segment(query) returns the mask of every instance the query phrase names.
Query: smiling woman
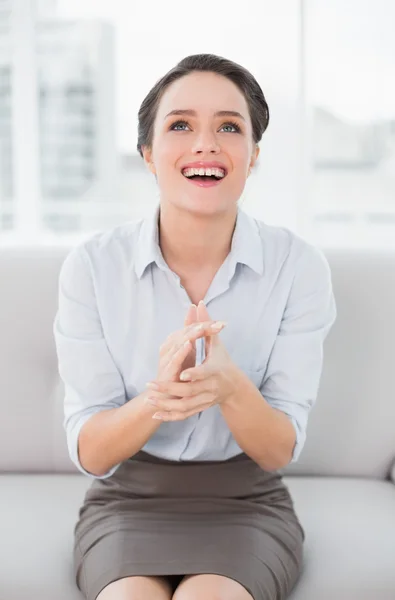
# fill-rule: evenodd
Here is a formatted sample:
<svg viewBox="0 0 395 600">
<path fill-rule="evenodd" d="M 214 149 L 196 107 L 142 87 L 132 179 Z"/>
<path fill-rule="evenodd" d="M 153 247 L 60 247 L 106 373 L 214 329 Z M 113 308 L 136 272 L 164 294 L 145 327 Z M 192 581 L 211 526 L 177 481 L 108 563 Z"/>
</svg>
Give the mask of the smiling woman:
<svg viewBox="0 0 395 600">
<path fill-rule="evenodd" d="M 158 81 L 142 103 L 139 114 L 138 150 L 157 179 L 161 192 L 162 207 L 166 212 L 171 202 L 173 209 L 184 209 L 218 215 L 225 212 L 234 216 L 238 201 L 244 188 L 247 177 L 254 165 L 259 153 L 258 143 L 269 123 L 269 110 L 263 93 L 259 85 L 250 73 L 242 67 L 230 61 L 209 55 L 197 55 L 185 59 Z M 200 170 L 186 174 L 193 186 L 188 188 L 180 178 L 186 167 Z M 223 170 L 219 174 L 203 171 L 215 167 Z M 203 195 L 198 189 L 203 187 L 211 192 Z M 213 176 L 215 181 L 205 179 Z"/>
<path fill-rule="evenodd" d="M 144 596 L 153 600 L 285 600 L 296 583 L 302 567 L 304 533 L 279 470 L 298 458 L 305 442 L 308 413 L 316 397 L 322 366 L 322 344 L 336 316 L 328 263 L 321 252 L 290 231 L 251 218 L 238 207 L 238 201 L 259 153 L 259 142 L 269 123 L 269 110 L 258 82 L 245 68 L 222 57 L 207 54 L 188 56 L 156 83 L 140 107 L 138 149 L 159 187 L 160 203 L 151 217 L 124 224 L 87 240 L 67 257 L 60 275 L 60 302 L 54 328 L 61 375 L 66 386 L 65 421 L 70 455 L 81 471 L 95 479 L 85 498 L 75 530 L 75 568 L 77 585 L 88 600 L 125 600 Z"/>
</svg>

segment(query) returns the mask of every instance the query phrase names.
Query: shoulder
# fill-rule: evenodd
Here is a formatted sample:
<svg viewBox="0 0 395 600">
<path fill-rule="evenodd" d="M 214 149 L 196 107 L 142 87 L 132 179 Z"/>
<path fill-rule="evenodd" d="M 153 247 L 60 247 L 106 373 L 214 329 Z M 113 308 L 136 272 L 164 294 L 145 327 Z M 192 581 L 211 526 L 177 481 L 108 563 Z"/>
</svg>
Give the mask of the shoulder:
<svg viewBox="0 0 395 600">
<path fill-rule="evenodd" d="M 290 275 L 296 275 L 301 272 L 309 272 L 313 278 L 317 272 L 330 275 L 330 270 L 328 262 L 323 250 L 288 228 L 279 226 L 270 225 L 261 220 L 257 219 L 251 217 L 260 236 L 262 245 L 265 264 L 269 269 L 271 265 L 286 268 Z"/>
<path fill-rule="evenodd" d="M 142 218 L 123 223 L 114 227 L 96 232 L 73 247 L 69 252 L 65 259 L 63 267 L 80 264 L 92 271 L 96 273 L 101 270 L 117 265 L 119 267 L 126 266 L 133 262 L 138 242 L 140 232 L 144 219 Z"/>
</svg>

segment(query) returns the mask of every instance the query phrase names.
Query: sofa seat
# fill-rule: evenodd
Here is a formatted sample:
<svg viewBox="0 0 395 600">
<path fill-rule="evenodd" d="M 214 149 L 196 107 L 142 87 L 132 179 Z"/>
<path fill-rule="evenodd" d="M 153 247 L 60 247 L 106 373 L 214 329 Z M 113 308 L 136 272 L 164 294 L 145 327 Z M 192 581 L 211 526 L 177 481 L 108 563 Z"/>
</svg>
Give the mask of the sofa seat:
<svg viewBox="0 0 395 600">
<path fill-rule="evenodd" d="M 295 507 L 306 533 L 304 571 L 289 600 L 394 600 L 395 580 L 395 485 L 386 481 L 360 478 L 284 476 L 284 480 L 294 499 Z M 75 585 L 72 560 L 73 528 L 86 491 L 91 484 L 91 479 L 78 474 L 0 474 L 0 529 L 1 535 L 0 568 L 0 598 L 6 600 L 81 600 L 82 596 Z"/>
<path fill-rule="evenodd" d="M 389 481 L 369 479 L 336 477 L 316 477 L 284 477 L 284 481 L 288 486 L 294 499 L 295 509 L 306 532 L 305 549 L 305 567 L 300 579 L 288 600 L 395 600 L 395 485 Z"/>
</svg>

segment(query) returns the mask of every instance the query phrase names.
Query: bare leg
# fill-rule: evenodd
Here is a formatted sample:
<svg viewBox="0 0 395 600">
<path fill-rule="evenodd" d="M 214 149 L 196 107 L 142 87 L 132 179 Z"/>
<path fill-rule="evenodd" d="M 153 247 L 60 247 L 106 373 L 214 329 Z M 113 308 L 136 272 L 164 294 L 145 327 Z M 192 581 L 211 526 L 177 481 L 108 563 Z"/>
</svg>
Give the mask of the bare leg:
<svg viewBox="0 0 395 600">
<path fill-rule="evenodd" d="M 249 593 L 243 586 L 234 580 L 223 576 L 211 574 L 196 575 L 186 576 L 181 582 L 177 588 L 173 596 L 173 600 L 254 600 Z"/>
<path fill-rule="evenodd" d="M 107 585 L 99 594 L 95 600 L 171 600 L 172 596 L 172 589 L 170 584 L 165 578 L 159 577 L 150 577 L 135 576 L 119 579 Z"/>
</svg>

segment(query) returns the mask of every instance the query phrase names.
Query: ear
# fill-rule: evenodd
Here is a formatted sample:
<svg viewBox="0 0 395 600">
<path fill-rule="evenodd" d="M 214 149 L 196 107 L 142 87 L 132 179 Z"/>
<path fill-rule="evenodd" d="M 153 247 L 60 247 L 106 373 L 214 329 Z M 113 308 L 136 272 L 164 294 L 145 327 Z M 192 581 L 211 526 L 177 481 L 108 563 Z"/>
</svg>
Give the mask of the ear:
<svg viewBox="0 0 395 600">
<path fill-rule="evenodd" d="M 256 163 L 260 152 L 260 147 L 256 144 L 252 154 L 250 162 L 248 171 L 248 175 L 250 174 L 252 169 Z"/>
<path fill-rule="evenodd" d="M 142 146 L 142 150 L 144 161 L 146 165 L 150 172 L 156 175 L 156 171 L 155 166 L 153 160 L 153 156 L 152 149 L 151 149 L 146 146 Z"/>
</svg>

